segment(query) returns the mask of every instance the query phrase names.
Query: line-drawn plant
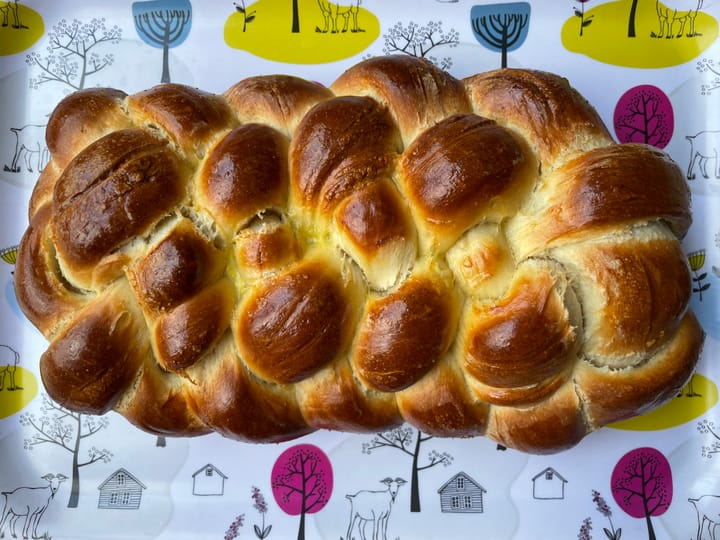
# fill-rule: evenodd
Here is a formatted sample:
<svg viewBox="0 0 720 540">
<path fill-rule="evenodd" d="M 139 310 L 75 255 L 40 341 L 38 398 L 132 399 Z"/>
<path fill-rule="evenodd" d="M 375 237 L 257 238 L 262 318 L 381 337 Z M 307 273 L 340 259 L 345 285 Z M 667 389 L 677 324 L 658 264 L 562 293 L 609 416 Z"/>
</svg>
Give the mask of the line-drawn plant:
<svg viewBox="0 0 720 540">
<path fill-rule="evenodd" d="M 244 0 L 240 0 L 240 3 L 234 2 L 233 4 L 237 12 L 240 13 L 243 18 L 243 26 L 242 31 L 245 32 L 248 24 L 252 22 L 256 18 L 255 10 L 249 11 L 247 9 Z"/>
<path fill-rule="evenodd" d="M 262 540 L 268 537 L 272 529 L 272 525 L 265 525 L 265 515 L 268 511 L 268 507 L 264 497 L 258 487 L 254 486 L 253 485 L 251 498 L 252 498 L 254 502 L 253 507 L 261 514 L 262 520 L 262 525 L 260 526 L 254 523 L 254 531 L 257 537 Z"/>
<path fill-rule="evenodd" d="M 141 39 L 150 46 L 163 49 L 161 83 L 170 83 L 169 62 L 169 48 L 177 46 L 184 42 L 190 31 L 192 19 L 192 10 L 189 0 L 150 0 L 132 3 L 132 12 L 136 31 Z"/>
<path fill-rule="evenodd" d="M 574 15 L 580 19 L 580 24 L 579 35 L 583 37 L 583 31 L 585 27 L 589 26 L 592 22 L 594 15 L 591 15 L 587 17 L 585 15 L 585 4 L 590 0 L 574 0 L 582 5 L 580 9 L 574 8 Z"/>
<path fill-rule="evenodd" d="M 531 8 L 528 2 L 513 2 L 504 4 L 477 5 L 472 7 L 470 15 L 474 37 L 482 45 L 490 50 L 501 53 L 501 67 L 507 67 L 507 53 L 515 50 L 523 44 L 527 35 Z"/>
<path fill-rule="evenodd" d="M 398 22 L 389 29 L 388 33 L 383 35 L 384 41 L 383 53 L 387 55 L 401 53 L 420 58 L 425 58 L 440 68 L 446 70 L 452 66 L 452 60 L 449 56 L 439 59 L 429 53 L 439 47 L 446 46 L 453 49 L 459 45 L 459 32 L 454 29 L 444 31 L 441 21 L 431 21 L 422 26 L 414 22 L 409 22 L 406 27 L 402 22 Z"/>
<path fill-rule="evenodd" d="M 612 521 L 612 510 L 605 500 L 597 490 L 592 490 L 593 501 L 596 505 L 597 511 L 607 518 L 609 522 L 610 528 L 603 528 L 603 531 L 608 539 L 609 540 L 620 540 L 622 532 L 621 528 L 616 529 Z"/>
<path fill-rule="evenodd" d="M 583 520 L 583 521 L 578 534 L 577 537 L 578 540 L 592 540 L 592 536 L 590 532 L 592 529 L 592 520 L 589 516 Z"/>
<path fill-rule="evenodd" d="M 379 433 L 369 442 L 362 445 L 362 452 L 369 455 L 375 450 L 383 448 L 392 448 L 400 451 L 412 458 L 410 512 L 421 512 L 419 481 L 419 472 L 440 465 L 447 466 L 451 464 L 454 458 L 447 452 L 440 453 L 435 450 L 429 452 L 425 464 L 421 465 L 419 458 L 422 444 L 434 438 L 430 435 L 424 435 L 421 431 L 408 426 L 401 426 L 392 430 Z"/>
<path fill-rule="evenodd" d="M 698 273 L 704 265 L 706 257 L 706 252 L 703 248 L 689 253 L 687 257 L 689 262 L 690 268 L 693 273 L 692 279 L 693 285 L 692 291 L 698 294 L 699 301 L 702 301 L 702 293 L 711 287 L 711 283 L 702 283 L 707 277 L 707 272 Z"/>
<path fill-rule="evenodd" d="M 108 463 L 112 458 L 112 454 L 109 450 L 92 447 L 87 450 L 87 459 L 81 461 L 80 456 L 81 448 L 86 440 L 108 426 L 109 420 L 103 416 L 87 415 L 71 411 L 52 401 L 47 395 L 43 394 L 40 410 L 42 414 L 38 417 L 31 413 L 25 413 L 21 415 L 19 421 L 22 426 L 32 428 L 36 432 L 24 441 L 24 449 L 29 450 L 41 445 L 48 444 L 56 446 L 71 454 L 72 458 L 72 482 L 71 491 L 68 503 L 68 508 L 77 508 L 80 490 L 80 469 L 98 462 Z"/>
<path fill-rule="evenodd" d="M 233 521 L 229 526 L 222 540 L 232 540 L 236 539 L 239 535 L 240 531 L 239 529 L 243 526 L 245 517 L 244 514 L 239 514 Z"/>
<path fill-rule="evenodd" d="M 29 88 L 38 89 L 40 85 L 55 82 L 69 86 L 73 91 L 85 88 L 87 78 L 112 65 L 114 57 L 110 52 L 101 56 L 95 49 L 104 44 L 119 44 L 123 32 L 117 25 L 106 29 L 104 18 L 94 18 L 89 22 L 83 23 L 76 19 L 69 23 L 64 19 L 54 26 L 47 36 L 49 43 L 47 49 L 48 54 L 44 56 L 37 52 L 32 52 L 26 56 L 26 65 L 40 68 L 40 75 L 29 79 Z"/>
</svg>

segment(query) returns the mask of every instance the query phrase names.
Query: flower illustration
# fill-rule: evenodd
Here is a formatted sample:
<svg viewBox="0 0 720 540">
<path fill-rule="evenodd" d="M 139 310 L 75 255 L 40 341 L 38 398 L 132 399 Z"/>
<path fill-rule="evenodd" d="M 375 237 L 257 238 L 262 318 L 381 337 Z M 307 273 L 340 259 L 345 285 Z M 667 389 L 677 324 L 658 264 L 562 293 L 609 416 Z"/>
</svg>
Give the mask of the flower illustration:
<svg viewBox="0 0 720 540">
<path fill-rule="evenodd" d="M 243 525 L 245 515 L 240 513 L 230 525 L 224 536 L 224 540 L 233 540 L 239 536 L 239 530 Z"/>
<path fill-rule="evenodd" d="M 613 512 L 605 500 L 597 490 L 592 490 L 593 501 L 596 505 L 597 511 L 607 518 L 610 525 L 610 529 L 606 528 L 602 528 L 608 540 L 620 540 L 621 534 L 621 528 L 615 529 L 611 518 Z"/>
<path fill-rule="evenodd" d="M 584 519 L 577 537 L 580 540 L 592 540 L 592 537 L 590 533 L 592 529 L 592 522 L 590 516 Z"/>
<path fill-rule="evenodd" d="M 694 275 L 692 278 L 693 284 L 693 292 L 698 293 L 699 300 L 702 301 L 702 293 L 710 287 L 710 283 L 702 283 L 707 276 L 707 272 L 698 273 L 705 264 L 706 254 L 705 249 L 694 251 L 687 255 L 690 268 Z"/>
<path fill-rule="evenodd" d="M 580 29 L 579 33 L 581 37 L 583 34 L 583 29 L 592 23 L 593 15 L 588 16 L 590 17 L 585 17 L 585 4 L 590 0 L 574 0 L 579 3 L 580 3 L 581 7 L 580 9 L 575 8 L 574 11 L 575 15 L 580 19 Z"/>
<path fill-rule="evenodd" d="M 268 537 L 272 528 L 272 525 L 265 526 L 265 515 L 268 511 L 268 507 L 264 497 L 259 488 L 253 486 L 251 497 L 254 502 L 253 507 L 262 515 L 262 526 L 254 525 L 254 531 L 257 537 L 262 540 Z"/>
</svg>

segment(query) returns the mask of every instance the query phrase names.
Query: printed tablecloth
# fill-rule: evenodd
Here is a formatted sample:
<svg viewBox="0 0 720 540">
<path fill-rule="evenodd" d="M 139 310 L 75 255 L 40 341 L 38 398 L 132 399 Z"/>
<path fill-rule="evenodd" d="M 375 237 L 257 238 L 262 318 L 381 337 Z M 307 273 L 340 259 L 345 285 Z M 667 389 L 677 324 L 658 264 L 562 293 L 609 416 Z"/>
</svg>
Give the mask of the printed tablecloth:
<svg viewBox="0 0 720 540">
<path fill-rule="evenodd" d="M 550 0 L 499 3 L 429 0 L 337 0 L 220 0 L 72 1 L 13 0 L 0 3 L 0 391 L 0 537 L 63 539 L 134 538 L 368 538 L 605 539 L 636 538 L 713 540 L 720 517 L 720 427 L 717 410 L 719 369 L 715 363 L 720 337 L 720 102 L 720 2 L 714 0 Z M 282 444 L 259 445 L 236 442 L 214 435 L 191 439 L 158 437 L 139 431 L 115 413 L 96 418 L 66 411 L 44 394 L 37 363 L 47 343 L 21 314 L 14 295 L 13 276 L 17 245 L 27 224 L 27 204 L 33 185 L 49 158 L 43 135 L 48 116 L 61 98 L 82 87 L 111 86 L 132 93 L 163 82 L 180 83 L 219 93 L 249 75 L 287 73 L 328 84 L 361 58 L 402 53 L 428 59 L 457 77 L 506 66 L 543 69 L 564 75 L 597 109 L 619 141 L 647 142 L 668 152 L 684 170 L 693 196 L 694 223 L 683 244 L 693 276 L 692 304 L 708 336 L 696 373 L 680 395 L 654 413 L 599 430 L 570 451 L 537 457 L 501 447 L 485 439 L 438 439 L 406 426 L 378 434 L 355 435 L 321 432 Z M 351 505 L 370 505 L 374 513 L 352 520 Z M 293 475 L 312 487 L 300 501 Z"/>
</svg>

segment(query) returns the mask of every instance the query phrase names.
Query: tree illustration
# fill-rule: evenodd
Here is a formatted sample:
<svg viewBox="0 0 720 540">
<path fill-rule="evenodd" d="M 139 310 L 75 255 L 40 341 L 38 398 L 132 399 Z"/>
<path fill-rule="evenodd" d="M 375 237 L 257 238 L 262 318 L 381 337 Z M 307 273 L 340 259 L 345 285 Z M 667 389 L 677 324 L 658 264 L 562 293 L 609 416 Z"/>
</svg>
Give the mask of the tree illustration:
<svg viewBox="0 0 720 540">
<path fill-rule="evenodd" d="M 720 430 L 718 430 L 713 420 L 705 419 L 697 423 L 697 429 L 700 434 L 709 434 L 712 438 L 709 445 L 703 445 L 701 451 L 702 458 L 711 459 L 716 458 L 719 453 L 720 455 Z"/>
<path fill-rule="evenodd" d="M 123 31 L 117 26 L 107 29 L 103 18 L 96 18 L 84 24 L 75 18 L 70 24 L 64 19 L 54 26 L 47 35 L 49 43 L 47 48 L 48 54 L 44 56 L 37 52 L 32 52 L 26 56 L 26 65 L 37 66 L 41 71 L 40 75 L 29 79 L 30 88 L 37 89 L 40 85 L 52 82 L 56 82 L 67 85 L 75 91 L 85 88 L 87 78 L 112 65 L 114 58 L 110 52 L 101 56 L 97 51 L 97 47 L 106 44 L 118 44 Z"/>
<path fill-rule="evenodd" d="M 369 455 L 375 450 L 382 448 L 391 448 L 401 451 L 412 459 L 411 472 L 411 489 L 410 512 L 421 512 L 419 481 L 419 472 L 440 465 L 447 466 L 451 464 L 454 458 L 446 452 L 440 453 L 435 450 L 430 451 L 427 456 L 427 460 L 424 464 L 420 464 L 420 455 L 422 444 L 434 438 L 430 435 L 425 435 L 420 431 L 408 426 L 401 426 L 392 430 L 377 434 L 369 443 L 363 443 L 362 452 Z"/>
<path fill-rule="evenodd" d="M 31 438 L 25 439 L 24 446 L 27 450 L 31 450 L 35 447 L 46 444 L 54 445 L 70 453 L 72 457 L 72 482 L 71 491 L 68 503 L 68 508 L 77 508 L 80 490 L 80 469 L 98 462 L 108 463 L 112 458 L 110 450 L 91 447 L 87 450 L 87 459 L 81 460 L 81 447 L 85 444 L 86 440 L 108 426 L 109 420 L 105 417 L 91 416 L 73 412 L 52 401 L 47 395 L 43 394 L 40 410 L 42 414 L 39 418 L 31 413 L 25 413 L 20 416 L 21 425 L 32 428 L 36 431 Z"/>
<path fill-rule="evenodd" d="M 513 2 L 504 4 L 476 5 L 471 8 L 470 14 L 473 33 L 479 43 L 490 50 L 501 52 L 501 67 L 507 67 L 507 52 L 515 50 L 521 46 L 527 36 L 530 13 L 530 4 L 526 2 Z"/>
<path fill-rule="evenodd" d="M 701 85 L 700 91 L 701 95 L 709 96 L 712 95 L 713 90 L 720 88 L 720 67 L 718 67 L 712 59 L 704 58 L 697 62 L 697 70 L 701 73 L 709 73 L 710 81 Z"/>
<path fill-rule="evenodd" d="M 292 22 L 291 33 L 300 33 L 299 18 L 299 11 L 298 0 L 292 0 Z"/>
<path fill-rule="evenodd" d="M 652 145 L 662 149 L 670 142 L 674 128 L 674 118 L 672 105 L 669 99 L 662 90 L 652 85 L 640 85 L 630 89 L 619 99 L 614 112 L 614 124 L 615 132 L 620 142 L 638 142 Z"/>
<path fill-rule="evenodd" d="M 656 539 L 651 517 L 662 515 L 670 507 L 673 492 L 672 483 L 672 474 L 670 464 L 663 454 L 654 448 L 644 447 L 635 449 L 627 453 L 619 460 L 614 469 L 611 478 L 611 487 L 613 496 L 617 504 L 629 515 L 636 518 L 645 518 L 648 531 L 648 540 Z"/>
<path fill-rule="evenodd" d="M 150 46 L 163 49 L 161 83 L 170 82 L 169 63 L 169 48 L 177 46 L 184 42 L 190 31 L 192 19 L 192 10 L 189 0 L 151 0 L 132 3 L 132 12 L 136 31 L 141 39 Z"/>
<path fill-rule="evenodd" d="M 638 0 L 632 0 L 632 1 L 629 13 L 628 22 L 628 37 L 632 38 L 636 37 L 636 31 L 635 26 Z"/>
<path fill-rule="evenodd" d="M 305 540 L 305 516 L 309 513 L 315 513 L 324 508 L 331 496 L 333 485 L 333 475 L 331 463 L 325 453 L 318 447 L 308 444 L 300 444 L 291 447 L 284 451 L 276 460 L 271 473 L 271 484 L 274 497 L 281 509 L 289 515 L 300 515 L 300 519 L 297 540 Z"/>
<path fill-rule="evenodd" d="M 399 21 L 384 35 L 385 45 L 382 52 L 387 55 L 401 53 L 420 58 L 426 58 L 442 69 L 447 70 L 452 66 L 452 61 L 448 56 L 439 61 L 436 57 L 429 55 L 430 51 L 442 46 L 453 48 L 459 45 L 459 34 L 454 28 L 446 32 L 442 27 L 442 21 L 431 22 L 424 26 L 420 26 L 412 21 L 406 27 Z"/>
</svg>

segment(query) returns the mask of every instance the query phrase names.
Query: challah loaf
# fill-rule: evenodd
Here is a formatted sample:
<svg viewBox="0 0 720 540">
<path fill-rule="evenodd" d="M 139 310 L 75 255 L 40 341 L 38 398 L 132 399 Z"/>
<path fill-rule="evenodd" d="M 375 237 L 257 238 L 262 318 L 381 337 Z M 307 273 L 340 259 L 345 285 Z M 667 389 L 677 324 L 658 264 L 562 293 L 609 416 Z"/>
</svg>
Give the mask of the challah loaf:
<svg viewBox="0 0 720 540">
<path fill-rule="evenodd" d="M 51 159 L 31 196 L 28 228 L 19 249 L 15 278 L 17 298 L 27 316 L 50 341 L 39 367 L 47 394 L 66 408 L 99 415 L 113 409 L 148 432 L 194 436 L 212 431 L 245 441 L 283 441 L 321 428 L 370 433 L 408 422 L 427 434 L 462 437 L 484 435 L 508 447 L 539 453 L 566 449 L 602 425 L 642 413 L 672 398 L 692 375 L 704 336 L 688 305 L 692 283 L 680 240 L 691 224 L 689 192 L 680 169 L 662 151 L 640 144 L 615 144 L 595 110 L 561 77 L 539 71 L 503 69 L 458 80 L 421 59 L 392 56 L 369 59 L 347 70 L 328 88 L 287 75 L 246 78 L 218 96 L 177 84 L 165 84 L 131 95 L 111 89 L 87 89 L 68 96 L 56 108 L 46 128 Z"/>
</svg>

